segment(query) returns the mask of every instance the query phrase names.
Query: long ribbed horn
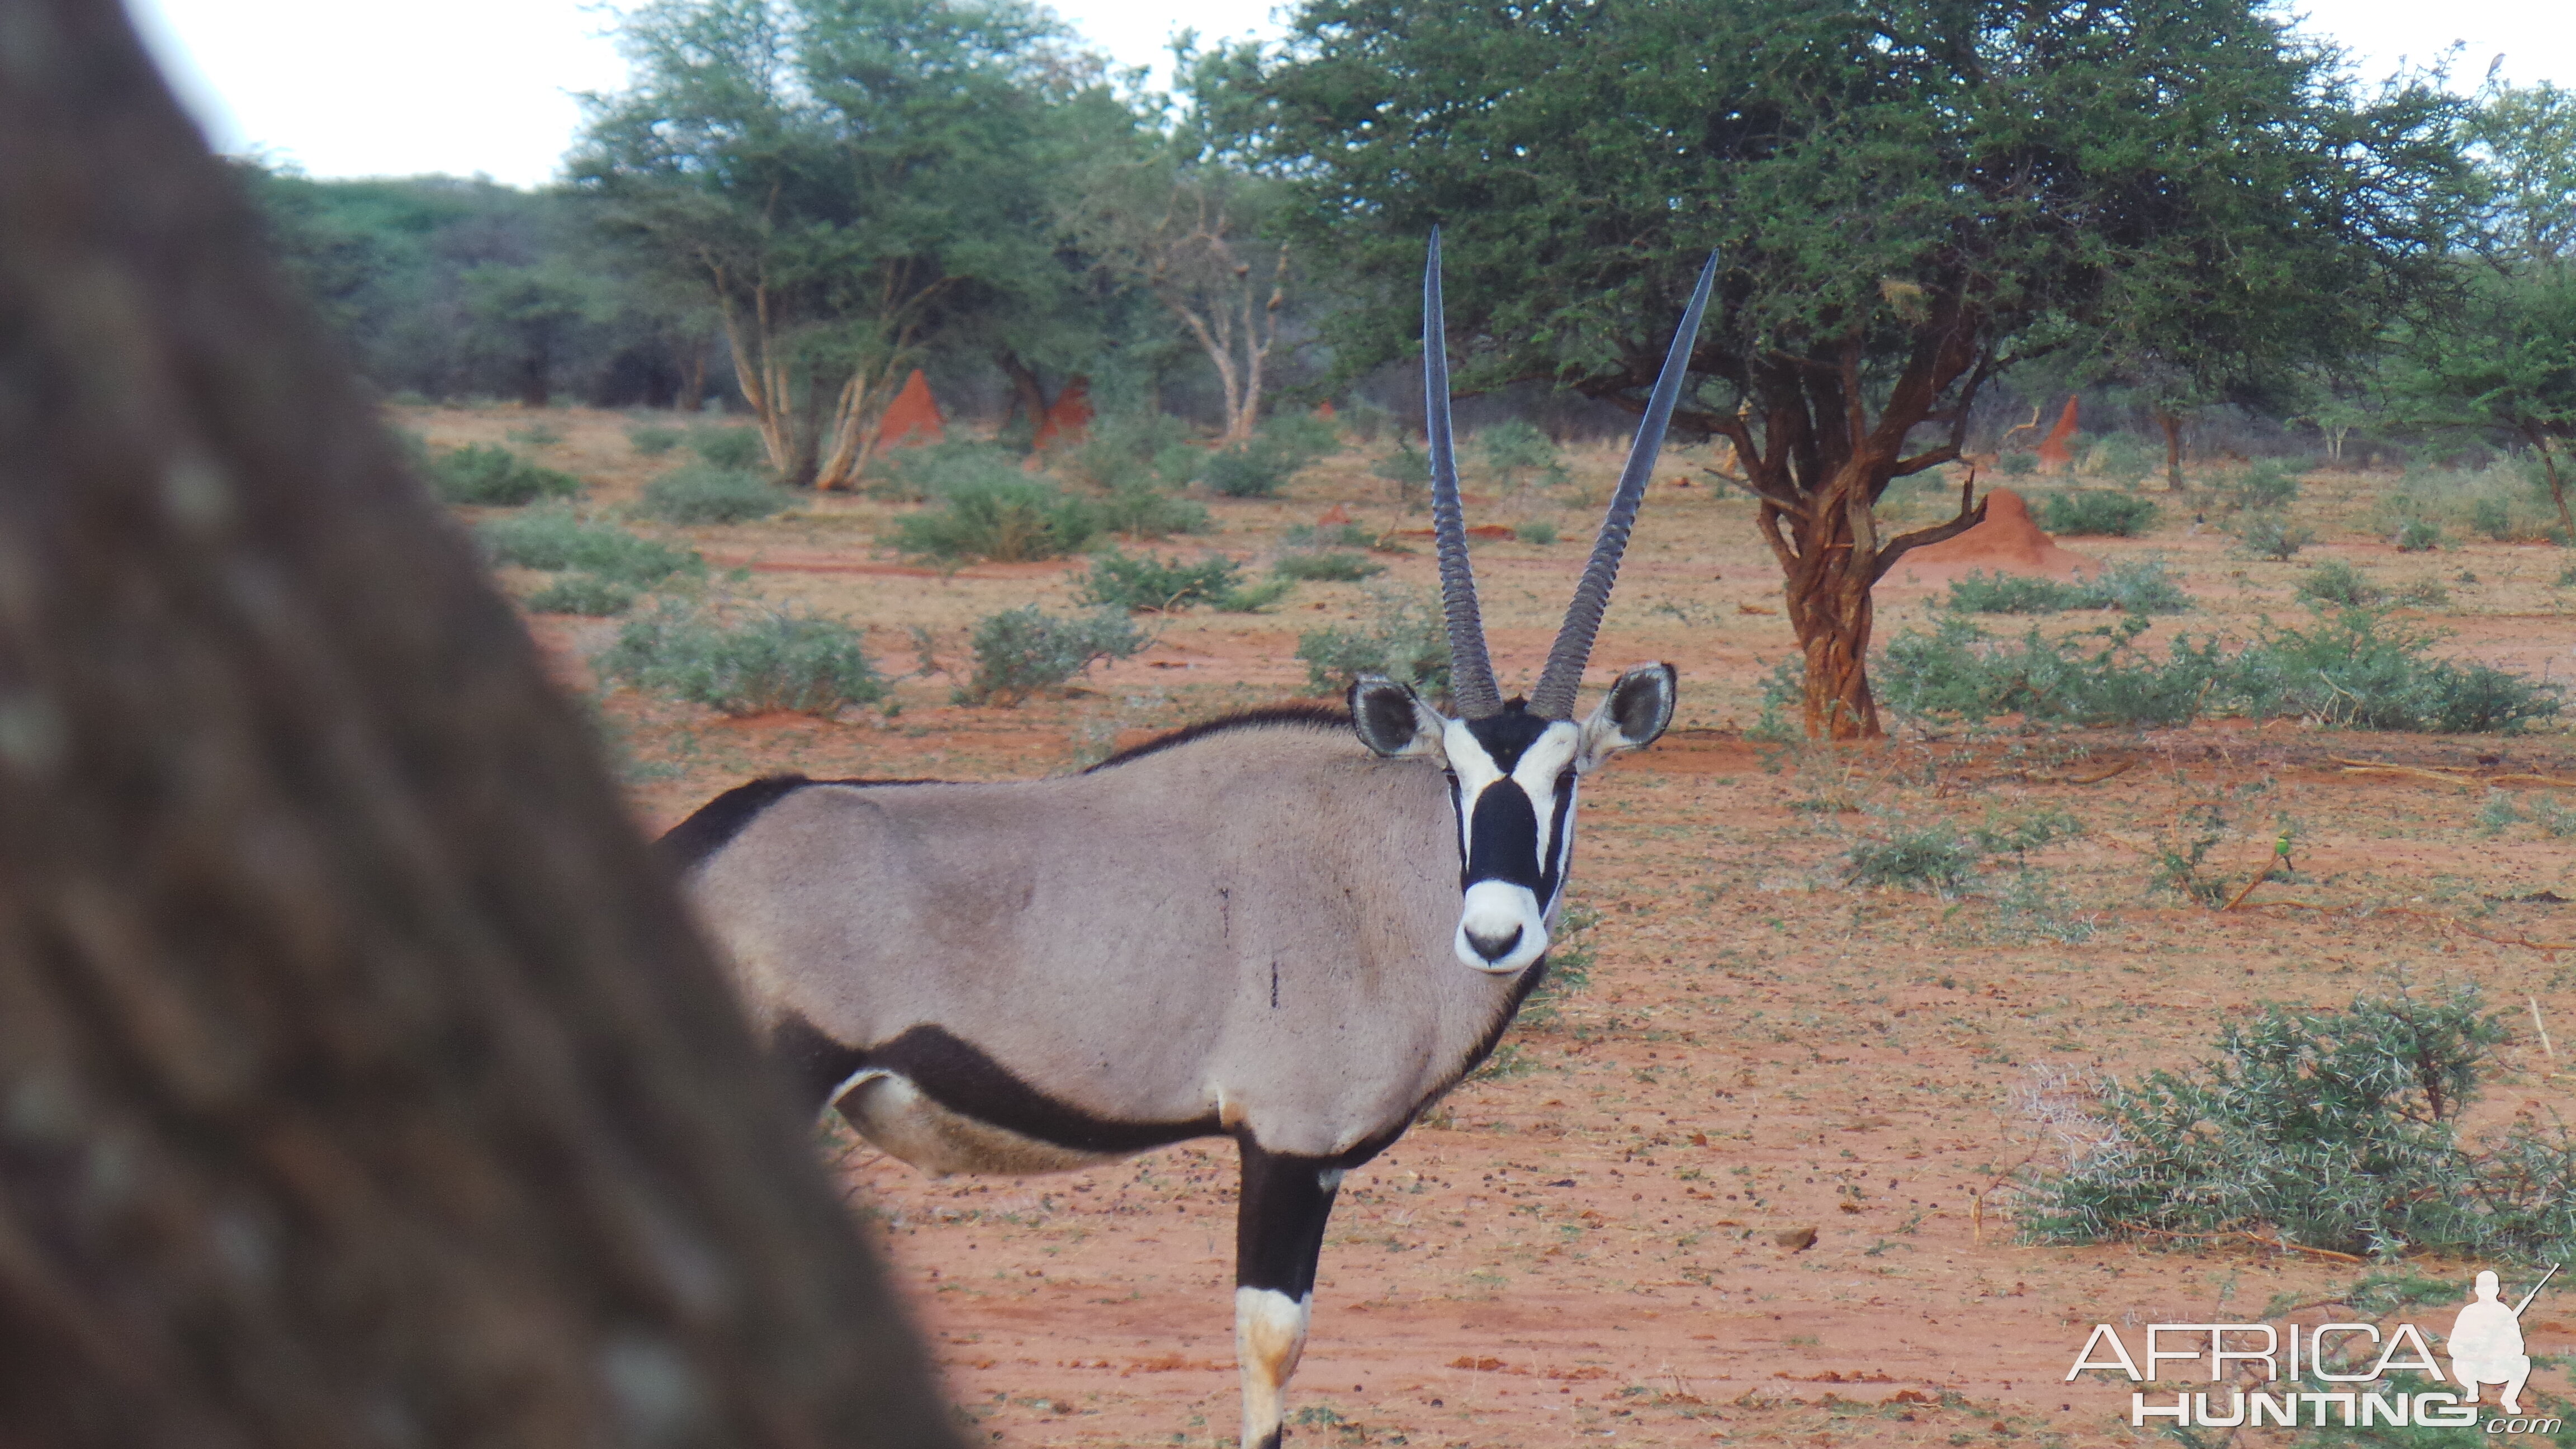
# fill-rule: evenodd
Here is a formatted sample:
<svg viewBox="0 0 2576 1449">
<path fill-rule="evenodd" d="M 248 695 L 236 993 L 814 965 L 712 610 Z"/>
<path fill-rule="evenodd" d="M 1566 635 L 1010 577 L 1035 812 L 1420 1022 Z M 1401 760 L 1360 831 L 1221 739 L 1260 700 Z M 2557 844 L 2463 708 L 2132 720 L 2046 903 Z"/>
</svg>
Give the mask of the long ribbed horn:
<svg viewBox="0 0 2576 1449">
<path fill-rule="evenodd" d="M 1433 520 L 1451 662 L 1453 704 L 1464 718 L 1480 718 L 1496 714 L 1503 708 L 1482 626 L 1464 528 L 1452 433 L 1442 294 L 1440 240 L 1436 226 L 1431 234 L 1424 286 L 1424 357 L 1426 424 L 1432 474 Z"/>
<path fill-rule="evenodd" d="M 1545 719 L 1571 719 L 1582 677 L 1643 495 L 1649 481 L 1685 377 L 1719 260 L 1712 252 L 1672 342 L 1592 552 L 1528 708 Z"/>
</svg>

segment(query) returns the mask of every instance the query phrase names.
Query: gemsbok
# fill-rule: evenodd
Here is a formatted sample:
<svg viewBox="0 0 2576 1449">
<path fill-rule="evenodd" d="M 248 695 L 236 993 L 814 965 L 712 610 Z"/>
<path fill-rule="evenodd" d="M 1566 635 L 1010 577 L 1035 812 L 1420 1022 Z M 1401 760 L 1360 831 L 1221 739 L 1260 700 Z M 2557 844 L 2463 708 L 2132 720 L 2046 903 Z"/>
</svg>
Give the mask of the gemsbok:
<svg viewBox="0 0 2576 1449">
<path fill-rule="evenodd" d="M 1435 529 L 1457 714 L 1444 716 L 1411 687 L 1372 676 L 1349 688 L 1347 709 L 1263 709 L 1184 728 L 1067 778 L 997 784 L 762 779 L 713 799 L 663 839 L 731 970 L 754 1026 L 818 1110 L 833 1106 L 873 1145 L 927 1172 L 1025 1174 L 1078 1168 L 1192 1138 L 1231 1135 L 1241 1157 L 1235 1307 L 1246 1449 L 1277 1449 L 1287 1382 L 1303 1350 L 1326 1217 L 1345 1172 L 1379 1153 L 1488 1054 L 1541 974 L 1571 859 L 1578 779 L 1612 756 L 1659 738 L 1674 711 L 1676 671 L 1661 663 L 1628 670 L 1584 721 L 1573 720 L 1580 679 L 1684 377 L 1715 269 L 1712 257 L 1684 314 L 1562 628 L 1529 699 L 1501 697 L 1479 620 L 1453 452 L 1436 232 L 1426 268 L 1424 354 Z"/>
</svg>

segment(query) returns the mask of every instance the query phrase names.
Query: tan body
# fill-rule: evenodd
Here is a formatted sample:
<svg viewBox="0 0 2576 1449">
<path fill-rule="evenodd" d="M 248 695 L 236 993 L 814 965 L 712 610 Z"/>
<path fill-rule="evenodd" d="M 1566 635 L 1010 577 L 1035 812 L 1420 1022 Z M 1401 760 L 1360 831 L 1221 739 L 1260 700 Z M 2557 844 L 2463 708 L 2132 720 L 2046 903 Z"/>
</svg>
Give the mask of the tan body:
<svg viewBox="0 0 2576 1449">
<path fill-rule="evenodd" d="M 1525 989 L 1521 978 L 1462 970 L 1451 956 L 1460 859 L 1445 782 L 1430 762 L 1376 757 L 1346 727 L 1274 724 L 1217 731 L 1082 776 L 1005 784 L 808 785 L 768 806 L 691 876 L 698 909 L 732 963 L 748 1013 L 765 1035 L 797 1016 L 831 1039 L 863 1050 L 921 1024 L 943 1025 L 1046 1097 L 1093 1117 L 1131 1123 L 1208 1121 L 1282 1153 L 1330 1159 L 1389 1136 L 1475 1063 Z M 844 1110 L 880 1147 L 932 1171 L 1027 1171 L 1079 1166 L 1101 1155 L 989 1143 L 901 1085 L 863 1082 Z"/>
</svg>

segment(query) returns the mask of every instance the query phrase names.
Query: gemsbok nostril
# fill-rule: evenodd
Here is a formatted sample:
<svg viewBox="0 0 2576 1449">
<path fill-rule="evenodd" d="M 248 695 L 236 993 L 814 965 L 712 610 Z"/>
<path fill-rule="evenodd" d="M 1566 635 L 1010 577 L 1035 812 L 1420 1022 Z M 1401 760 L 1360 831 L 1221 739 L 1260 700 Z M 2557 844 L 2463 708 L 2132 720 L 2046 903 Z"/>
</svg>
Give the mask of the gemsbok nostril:
<svg viewBox="0 0 2576 1449">
<path fill-rule="evenodd" d="M 1506 937 L 1490 937 L 1470 930 L 1467 934 L 1468 943 L 1480 956 L 1489 961 L 1502 959 L 1515 949 L 1522 940 L 1525 929 L 1516 925 Z"/>
</svg>

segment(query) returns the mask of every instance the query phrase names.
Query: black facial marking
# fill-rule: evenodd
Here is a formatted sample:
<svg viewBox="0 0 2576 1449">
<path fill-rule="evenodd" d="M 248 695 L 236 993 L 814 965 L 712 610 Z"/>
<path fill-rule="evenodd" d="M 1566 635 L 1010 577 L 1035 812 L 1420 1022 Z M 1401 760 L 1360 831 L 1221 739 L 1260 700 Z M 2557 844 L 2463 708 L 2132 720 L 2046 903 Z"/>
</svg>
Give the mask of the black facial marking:
<svg viewBox="0 0 2576 1449">
<path fill-rule="evenodd" d="M 1515 768 L 1526 749 L 1546 732 L 1551 721 L 1526 713 L 1523 700 L 1508 701 L 1503 711 L 1494 715 L 1464 722 L 1468 731 L 1485 751 L 1499 771 L 1507 775 Z"/>
<path fill-rule="evenodd" d="M 1321 1186 L 1321 1173 L 1342 1165 L 1338 1159 L 1272 1154 L 1246 1136 L 1241 1139 L 1242 1179 L 1238 1213 L 1237 1286 L 1276 1291 L 1298 1300 L 1312 1292 L 1325 1230 L 1335 1193 Z"/>
<path fill-rule="evenodd" d="M 781 1020 L 770 1035 L 769 1056 L 787 1073 L 796 1090 L 796 1100 L 801 1110 L 820 1112 L 836 1088 L 861 1069 L 865 1054 L 831 1038 L 800 1015 L 790 1015 Z"/>
<path fill-rule="evenodd" d="M 1518 782 L 1507 778 L 1489 785 L 1476 797 L 1467 837 L 1469 852 L 1461 889 L 1478 881 L 1497 881 L 1524 886 L 1537 893 L 1551 872 L 1543 869 L 1536 852 L 1538 821 L 1531 801 Z"/>
<path fill-rule="evenodd" d="M 1191 1138 L 1222 1134 L 1216 1115 L 1170 1122 L 1124 1122 L 1101 1118 L 1044 1095 L 973 1046 L 934 1025 L 917 1025 L 879 1046 L 866 1050 L 862 1064 L 902 1075 L 940 1106 L 972 1119 L 1069 1150 L 1104 1153 L 1135 1152 Z"/>
</svg>

